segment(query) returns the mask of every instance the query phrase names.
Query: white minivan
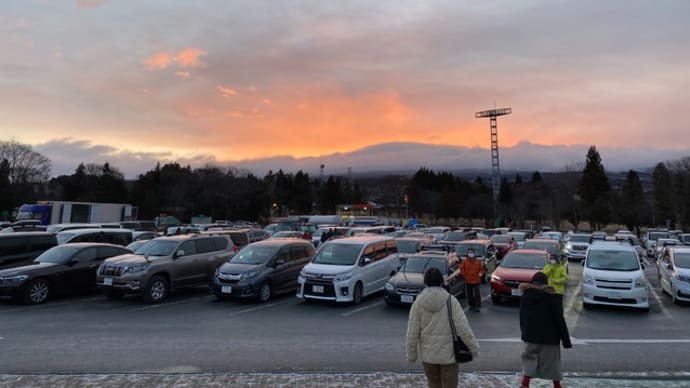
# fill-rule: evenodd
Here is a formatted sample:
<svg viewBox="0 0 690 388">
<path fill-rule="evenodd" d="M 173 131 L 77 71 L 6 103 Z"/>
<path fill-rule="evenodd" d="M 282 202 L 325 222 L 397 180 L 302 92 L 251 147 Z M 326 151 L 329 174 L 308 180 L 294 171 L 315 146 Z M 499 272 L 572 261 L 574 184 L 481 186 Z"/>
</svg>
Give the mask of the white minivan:
<svg viewBox="0 0 690 388">
<path fill-rule="evenodd" d="M 388 279 L 395 274 L 399 266 L 396 241 L 392 237 L 371 235 L 363 235 L 341 239 L 330 240 L 323 245 L 309 264 L 304 267 L 298 278 L 299 287 L 296 296 L 303 299 L 314 299 L 359 304 L 364 296 L 383 290 Z"/>
<path fill-rule="evenodd" d="M 615 242 L 602 242 L 589 245 L 583 265 L 584 266 L 582 291 L 583 295 L 583 307 L 589 307 L 593 304 L 631 307 L 641 309 L 645 311 L 649 311 L 649 286 L 644 273 L 644 267 L 634 247 L 628 244 L 623 244 Z"/>
</svg>

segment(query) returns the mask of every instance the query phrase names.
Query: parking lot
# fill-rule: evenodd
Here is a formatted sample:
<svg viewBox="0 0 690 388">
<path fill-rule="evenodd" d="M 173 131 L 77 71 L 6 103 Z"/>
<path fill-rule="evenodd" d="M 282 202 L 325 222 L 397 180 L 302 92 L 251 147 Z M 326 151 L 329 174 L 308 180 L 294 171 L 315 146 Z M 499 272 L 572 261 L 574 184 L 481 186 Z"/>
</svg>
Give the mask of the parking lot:
<svg viewBox="0 0 690 388">
<path fill-rule="evenodd" d="M 23 306 L 3 300 L 0 304 L 0 357 L 3 361 L 0 373 L 51 373 L 282 372 L 418 372 L 422 366 L 407 364 L 404 349 L 407 309 L 386 306 L 381 293 L 366 298 L 361 305 L 336 305 L 328 303 L 304 303 L 290 294 L 278 297 L 265 304 L 220 302 L 202 287 L 177 291 L 163 304 L 146 305 L 134 296 L 111 302 L 99 294 L 60 298 L 43 305 Z M 681 376 L 687 368 L 685 354 L 690 338 L 686 323 L 690 320 L 690 307 L 673 305 L 667 296 L 661 294 L 654 264 L 647 266 L 646 274 L 652 285 L 650 311 L 646 313 L 621 309 L 597 308 L 583 311 L 580 292 L 581 266 L 571 261 L 569 281 L 564 302 L 566 316 L 575 347 L 562 353 L 565 372 L 587 375 L 638 375 Z M 517 303 L 495 306 L 489 301 L 488 285 L 482 285 L 483 308 L 480 313 L 466 312 L 481 346 L 481 357 L 470 365 L 474 372 L 519 372 L 520 341 Z"/>
</svg>

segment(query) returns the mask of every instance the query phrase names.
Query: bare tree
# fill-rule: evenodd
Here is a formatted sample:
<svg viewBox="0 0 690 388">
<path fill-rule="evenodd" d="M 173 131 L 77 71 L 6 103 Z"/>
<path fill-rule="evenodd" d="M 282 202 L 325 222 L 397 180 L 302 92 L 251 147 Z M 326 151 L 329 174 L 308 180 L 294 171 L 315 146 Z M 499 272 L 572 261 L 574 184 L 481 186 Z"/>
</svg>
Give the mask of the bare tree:
<svg viewBox="0 0 690 388">
<path fill-rule="evenodd" d="M 47 181 L 49 177 L 51 169 L 51 161 L 45 156 L 33 150 L 31 146 L 23 144 L 13 140 L 8 141 L 0 141 L 0 161 L 5 160 L 9 163 L 9 180 L 11 185 L 22 185 L 28 183 L 38 183 Z"/>
</svg>

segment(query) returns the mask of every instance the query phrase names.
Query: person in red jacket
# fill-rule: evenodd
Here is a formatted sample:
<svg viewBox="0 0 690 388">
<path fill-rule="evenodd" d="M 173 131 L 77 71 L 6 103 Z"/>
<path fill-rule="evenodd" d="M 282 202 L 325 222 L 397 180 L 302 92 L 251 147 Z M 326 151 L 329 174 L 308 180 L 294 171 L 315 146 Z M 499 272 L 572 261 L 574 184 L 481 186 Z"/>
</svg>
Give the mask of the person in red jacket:
<svg viewBox="0 0 690 388">
<path fill-rule="evenodd" d="M 475 253 L 474 249 L 470 248 L 467 251 L 467 256 L 462 261 L 460 268 L 460 272 L 465 281 L 467 298 L 470 312 L 471 311 L 479 312 L 481 307 L 481 299 L 479 285 L 480 287 L 481 277 L 484 272 L 484 266 L 482 261 L 477 259 Z"/>
</svg>

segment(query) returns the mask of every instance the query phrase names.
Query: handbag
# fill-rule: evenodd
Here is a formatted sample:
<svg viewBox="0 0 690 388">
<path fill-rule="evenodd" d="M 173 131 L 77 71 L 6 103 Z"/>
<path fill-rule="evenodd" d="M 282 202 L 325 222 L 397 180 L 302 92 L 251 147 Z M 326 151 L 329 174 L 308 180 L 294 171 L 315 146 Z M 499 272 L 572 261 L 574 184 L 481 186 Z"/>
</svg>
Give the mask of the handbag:
<svg viewBox="0 0 690 388">
<path fill-rule="evenodd" d="M 464 363 L 472 361 L 473 357 L 467 346 L 457 334 L 454 324 L 452 316 L 452 311 L 451 296 L 449 296 L 447 303 L 447 307 L 450 324 L 452 335 L 454 353 L 456 362 L 460 363 Z"/>
</svg>

